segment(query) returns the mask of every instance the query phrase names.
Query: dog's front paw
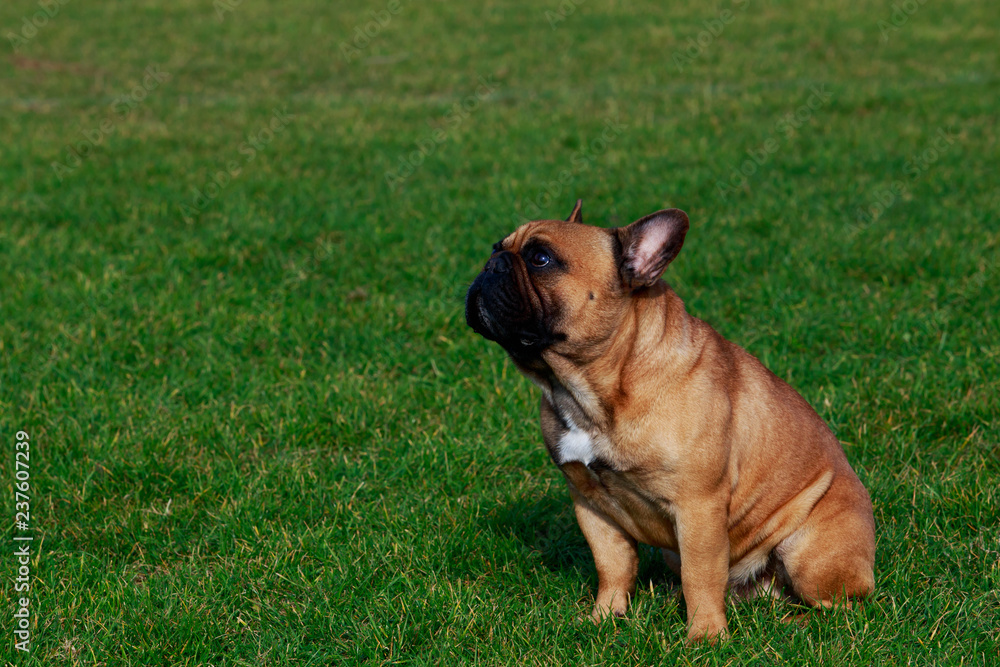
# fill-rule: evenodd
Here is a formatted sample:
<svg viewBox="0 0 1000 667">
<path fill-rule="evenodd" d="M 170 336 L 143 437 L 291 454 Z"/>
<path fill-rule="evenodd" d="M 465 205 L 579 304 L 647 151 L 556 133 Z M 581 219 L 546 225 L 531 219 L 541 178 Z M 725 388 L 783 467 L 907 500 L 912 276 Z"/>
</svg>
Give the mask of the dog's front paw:
<svg viewBox="0 0 1000 667">
<path fill-rule="evenodd" d="M 688 644 L 692 644 L 706 641 L 710 644 L 714 645 L 720 640 L 728 639 L 729 635 L 728 628 L 724 618 L 722 620 L 705 618 L 706 619 L 696 619 L 689 627 L 687 640 Z"/>
<path fill-rule="evenodd" d="M 589 618 L 593 623 L 597 624 L 610 616 L 621 618 L 625 617 L 627 611 L 628 605 L 627 601 L 621 602 L 614 600 L 608 605 L 595 604 L 592 612 Z"/>
</svg>

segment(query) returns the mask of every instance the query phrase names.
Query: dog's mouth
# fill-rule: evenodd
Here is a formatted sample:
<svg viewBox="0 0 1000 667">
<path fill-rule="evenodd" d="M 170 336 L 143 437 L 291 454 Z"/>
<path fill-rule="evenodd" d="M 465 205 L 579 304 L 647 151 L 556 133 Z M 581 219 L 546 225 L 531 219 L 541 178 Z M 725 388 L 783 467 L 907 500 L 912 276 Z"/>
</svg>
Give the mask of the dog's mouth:
<svg viewBox="0 0 1000 667">
<path fill-rule="evenodd" d="M 534 313 L 509 280 L 503 280 L 487 273 L 481 273 L 469 289 L 466 299 L 466 321 L 471 328 L 486 339 L 496 342 L 515 358 L 528 358 L 537 356 L 557 339 L 546 327 L 542 315 Z"/>
<path fill-rule="evenodd" d="M 483 302 L 481 287 L 473 283 L 466 296 L 466 322 L 473 330 L 490 340 L 495 340 L 500 333 L 499 328 Z"/>
</svg>

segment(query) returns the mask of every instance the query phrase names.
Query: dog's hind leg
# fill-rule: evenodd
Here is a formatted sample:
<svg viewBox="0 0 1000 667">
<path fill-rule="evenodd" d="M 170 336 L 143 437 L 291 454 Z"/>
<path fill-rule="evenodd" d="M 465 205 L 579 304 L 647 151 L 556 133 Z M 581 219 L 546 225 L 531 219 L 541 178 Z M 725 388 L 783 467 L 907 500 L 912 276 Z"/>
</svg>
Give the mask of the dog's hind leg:
<svg viewBox="0 0 1000 667">
<path fill-rule="evenodd" d="M 867 493 L 853 472 L 839 471 L 826 494 L 820 499 L 803 524 L 777 546 L 776 551 L 784 566 L 794 593 L 805 602 L 816 607 L 830 607 L 844 604 L 850 607 L 850 600 L 865 598 L 874 591 L 873 569 L 875 550 L 874 527 L 871 504 Z"/>
<path fill-rule="evenodd" d="M 679 554 L 674 550 L 666 548 L 662 548 L 661 551 L 665 562 L 669 569 L 679 578 L 681 577 L 681 560 Z"/>
</svg>

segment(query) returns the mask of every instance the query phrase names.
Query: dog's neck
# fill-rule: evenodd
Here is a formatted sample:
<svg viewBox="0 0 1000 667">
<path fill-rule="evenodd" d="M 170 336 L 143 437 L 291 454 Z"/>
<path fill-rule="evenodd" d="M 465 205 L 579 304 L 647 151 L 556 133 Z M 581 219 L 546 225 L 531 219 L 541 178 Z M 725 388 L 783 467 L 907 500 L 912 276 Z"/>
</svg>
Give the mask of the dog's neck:
<svg viewBox="0 0 1000 667">
<path fill-rule="evenodd" d="M 519 364 L 521 371 L 540 387 L 548 400 L 559 412 L 570 411 L 581 421 L 600 430 L 606 430 L 614 424 L 615 412 L 626 407 L 632 396 L 655 395 L 655 391 L 639 391 L 636 385 L 643 378 L 670 376 L 673 365 L 679 365 L 691 342 L 690 318 L 677 294 L 665 282 L 661 282 L 632 297 L 613 334 L 583 354 L 561 354 L 556 345 L 541 353 L 541 364 L 529 368 Z M 661 374 L 633 373 L 633 368 L 647 367 L 656 358 L 656 365 L 663 366 Z M 652 351 L 660 348 L 663 340 L 670 340 L 669 348 L 676 352 L 672 355 L 652 355 Z"/>
</svg>

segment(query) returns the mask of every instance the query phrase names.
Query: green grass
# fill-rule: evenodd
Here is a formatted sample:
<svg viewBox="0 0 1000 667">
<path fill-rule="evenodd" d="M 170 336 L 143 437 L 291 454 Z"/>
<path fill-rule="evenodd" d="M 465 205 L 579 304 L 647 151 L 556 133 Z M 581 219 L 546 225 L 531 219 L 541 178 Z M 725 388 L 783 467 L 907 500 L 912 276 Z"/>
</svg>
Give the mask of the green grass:
<svg viewBox="0 0 1000 667">
<path fill-rule="evenodd" d="M 15 52 L 6 36 L 39 6 L 18 0 L 0 6 L 0 119 L 0 430 L 4 510 L 14 517 L 14 433 L 31 434 L 34 646 L 29 657 L 13 650 L 13 542 L 5 536 L 0 617 L 0 657 L 19 665 L 317 665 L 353 663 L 996 665 L 1000 642 L 1000 210 L 998 129 L 1000 9 L 985 1 L 927 2 L 882 39 L 892 2 L 753 1 L 714 4 L 586 0 L 553 29 L 546 16 L 559 2 L 408 2 L 350 63 L 339 46 L 388 2 L 243 2 L 218 18 L 210 1 L 68 3 Z M 859 610 L 810 615 L 804 626 L 782 623 L 791 606 L 758 601 L 729 607 L 733 639 L 718 647 L 686 647 L 678 584 L 649 550 L 643 551 L 639 593 L 629 617 L 596 627 L 574 621 L 592 605 L 597 578 L 561 477 L 540 444 L 536 390 L 463 322 L 463 295 L 494 243 L 537 203 L 543 217 L 565 217 L 579 196 L 588 222 L 621 225 L 666 205 L 686 209 L 693 223 L 685 248 L 666 276 L 690 308 L 793 384 L 833 427 L 874 500 L 878 540 L 876 597 Z M 151 64 L 167 74 L 69 174 L 52 169 L 138 85 Z M 680 70 L 673 57 L 728 7 L 734 19 Z M 443 140 L 395 190 L 384 176 L 437 131 Z M 263 130 L 277 108 L 292 118 L 250 161 L 240 145 Z M 778 146 L 740 187 L 719 188 L 770 139 Z M 464 118 L 452 109 L 477 91 L 479 77 L 492 77 L 497 89 Z M 808 102 L 814 85 L 830 95 L 795 129 L 782 120 Z M 240 172 L 208 202 L 195 199 L 231 160 Z M 610 119 L 625 126 L 604 145 L 594 143 Z M 898 180 L 893 205 L 869 214 Z M 926 155 L 943 128 L 952 142 Z M 568 184 L 546 190 L 568 168 Z"/>
</svg>

